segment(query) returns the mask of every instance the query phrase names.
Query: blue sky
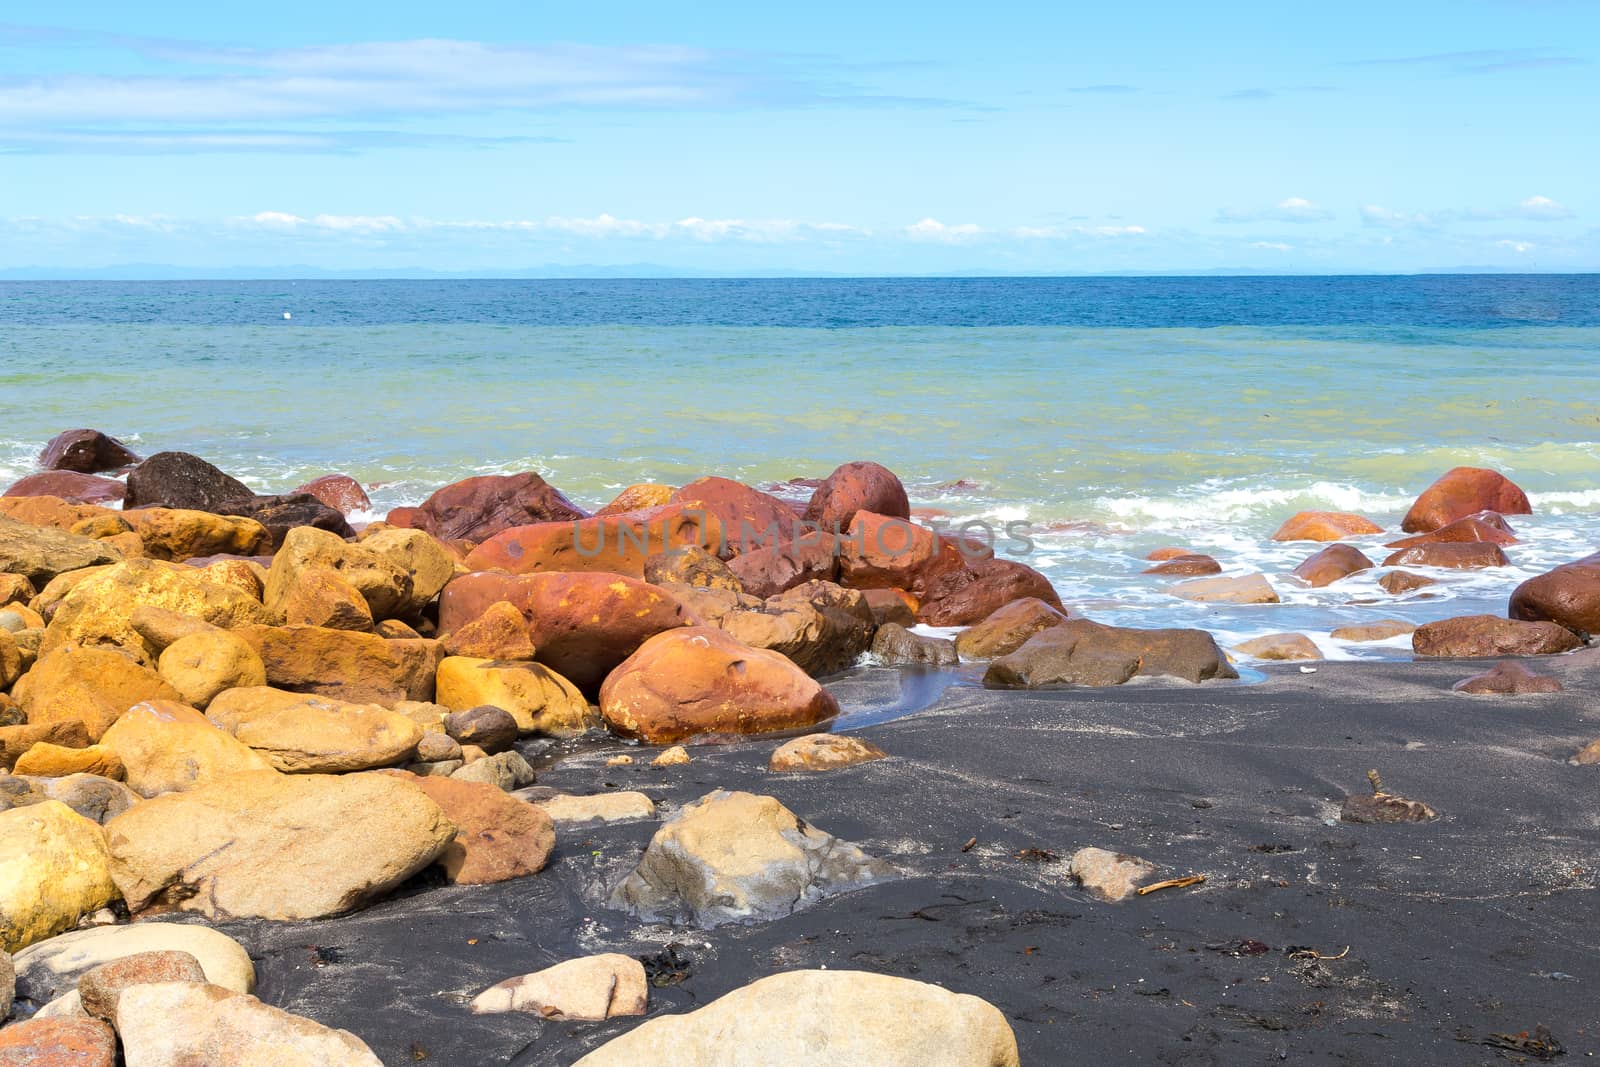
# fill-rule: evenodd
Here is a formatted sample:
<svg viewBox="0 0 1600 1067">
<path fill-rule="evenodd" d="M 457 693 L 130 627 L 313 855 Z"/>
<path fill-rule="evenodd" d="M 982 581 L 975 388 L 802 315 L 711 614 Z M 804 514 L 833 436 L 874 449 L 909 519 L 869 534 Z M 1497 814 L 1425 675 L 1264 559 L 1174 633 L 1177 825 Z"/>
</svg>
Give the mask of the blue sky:
<svg viewBox="0 0 1600 1067">
<path fill-rule="evenodd" d="M 693 271 L 870 273 L 1176 271 L 1240 268 L 1299 272 L 1439 270 L 1443 267 L 1600 271 L 1600 4 L 1591 0 L 1413 0 L 1314 6 L 1276 3 L 730 3 L 311 3 L 289 0 L 259 5 L 13 0 L 0 9 L 0 270 L 160 264 L 191 268 L 501 271 L 527 267 L 650 264 Z"/>
</svg>

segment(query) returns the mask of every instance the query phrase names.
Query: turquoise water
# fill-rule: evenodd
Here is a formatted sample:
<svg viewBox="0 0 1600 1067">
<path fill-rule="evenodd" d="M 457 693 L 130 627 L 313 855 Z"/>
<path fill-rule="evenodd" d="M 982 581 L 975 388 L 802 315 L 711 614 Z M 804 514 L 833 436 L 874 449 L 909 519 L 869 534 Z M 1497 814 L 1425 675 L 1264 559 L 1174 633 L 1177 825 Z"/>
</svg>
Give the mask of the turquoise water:
<svg viewBox="0 0 1600 1067">
<path fill-rule="evenodd" d="M 713 472 L 760 484 L 823 474 L 842 461 L 871 457 L 899 472 L 917 504 L 960 518 L 1029 522 L 1039 545 L 1030 561 L 1094 618 L 1139 625 L 1204 625 L 1231 639 L 1291 629 L 1320 634 L 1347 621 L 1499 611 L 1516 580 L 1594 549 L 1600 538 L 1600 385 L 1591 371 L 1600 348 L 1599 284 L 1518 282 L 1518 302 L 1538 324 L 1507 322 L 1504 300 L 1467 315 L 1468 295 L 1496 292 L 1480 278 L 1440 299 L 1369 312 L 1383 279 L 1363 279 L 1362 297 L 1330 301 L 1323 322 L 1282 323 L 1316 305 L 1321 279 L 1287 279 L 1252 303 L 1235 279 L 1202 279 L 1245 325 L 1194 325 L 1205 289 L 1175 297 L 1149 279 L 1124 279 L 1115 301 L 1128 325 L 1055 323 L 1038 289 L 1022 285 L 1008 326 L 1000 281 L 979 291 L 926 289 L 881 300 L 883 325 L 805 326 L 827 294 L 765 282 L 724 318 L 671 325 L 686 300 L 639 283 L 613 283 L 585 306 L 597 322 L 538 324 L 538 318 L 583 318 L 571 308 L 493 315 L 492 284 L 350 283 L 335 291 L 270 282 L 261 287 L 0 287 L 0 483 L 27 473 L 42 441 L 66 426 L 96 425 L 148 452 L 172 447 L 197 452 L 263 490 L 286 489 L 324 472 L 344 471 L 371 485 L 377 510 L 417 501 L 439 485 L 473 473 L 537 469 L 575 499 L 594 506 L 633 481 L 683 482 Z M 1529 491 L 1539 514 L 1512 522 L 1527 542 L 1511 549 L 1513 568 L 1449 576 L 1433 598 L 1393 601 L 1367 575 L 1314 592 L 1281 577 L 1312 550 L 1265 540 L 1280 521 L 1300 508 L 1356 510 L 1392 527 L 1425 484 L 1457 463 L 1498 467 Z M 1140 575 L 1145 551 L 1171 543 L 1214 553 L 1232 573 L 1265 570 L 1288 604 L 1253 608 L 1198 607 L 1169 596 L 1164 582 Z M 872 302 L 840 281 L 836 304 L 857 309 Z M 1108 313 L 1079 294 L 1069 321 Z M 918 318 L 1001 324 L 905 324 Z M 686 282 L 701 307 L 721 306 Z M 1325 644 L 1330 654 L 1372 653 Z"/>
</svg>

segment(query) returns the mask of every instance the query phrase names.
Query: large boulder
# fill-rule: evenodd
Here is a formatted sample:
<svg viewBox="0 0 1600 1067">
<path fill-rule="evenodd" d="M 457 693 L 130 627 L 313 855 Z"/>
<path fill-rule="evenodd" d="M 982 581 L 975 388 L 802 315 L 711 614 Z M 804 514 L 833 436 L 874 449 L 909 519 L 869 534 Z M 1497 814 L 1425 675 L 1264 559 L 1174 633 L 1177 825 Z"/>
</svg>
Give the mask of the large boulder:
<svg viewBox="0 0 1600 1067">
<path fill-rule="evenodd" d="M 194 1067 L 201 1064 L 226 1064 L 232 1067 L 383 1067 L 382 1063 L 354 1033 L 333 1029 L 261 1002 L 255 997 L 210 984 L 180 981 L 136 985 L 124 990 L 117 1004 L 116 1026 L 126 1060 L 137 1067 Z"/>
<path fill-rule="evenodd" d="M 796 537 L 782 537 L 776 545 L 754 548 L 731 558 L 727 565 L 743 591 L 764 599 L 813 580 L 834 581 L 838 576 L 839 564 L 837 542 L 832 536 L 823 537 L 809 534 Z"/>
<path fill-rule="evenodd" d="M 101 827 L 58 801 L 48 800 L 0 812 L 0 951 L 13 952 L 75 926 L 81 917 L 109 904 L 117 895 L 110 868 L 106 842 Z"/>
<path fill-rule="evenodd" d="M 1508 613 L 1512 619 L 1555 622 L 1583 636 L 1600 633 L 1600 552 L 1572 562 L 1564 564 L 1519 584 L 1511 595 Z"/>
<path fill-rule="evenodd" d="M 1037 632 L 1066 622 L 1069 616 L 1058 608 L 1036 597 L 1025 597 L 1009 602 L 958 635 L 955 641 L 956 650 L 961 657 L 969 660 L 988 659 L 1015 651 Z"/>
<path fill-rule="evenodd" d="M 1423 533 L 1436 530 L 1454 521 L 1480 512 L 1489 511 L 1504 515 L 1531 514 L 1531 508 L 1526 494 L 1517 486 L 1498 472 L 1482 468 L 1456 467 L 1444 474 L 1418 497 L 1402 521 L 1402 530 L 1408 533 Z"/>
<path fill-rule="evenodd" d="M 789 505 L 775 497 L 733 480 L 719 477 L 704 477 L 675 490 L 669 503 L 708 514 L 716 519 L 724 534 L 724 544 L 713 548 L 720 555 L 733 555 L 795 537 L 797 515 Z"/>
<path fill-rule="evenodd" d="M 290 531 L 275 555 L 265 583 L 263 600 L 268 608 L 281 614 L 308 571 L 331 570 L 357 590 L 366 601 L 375 620 L 410 615 L 419 605 L 414 604 L 411 575 L 367 542 L 350 543 L 331 533 L 311 527 L 302 527 Z"/>
<path fill-rule="evenodd" d="M 271 551 L 272 536 L 262 523 L 248 517 L 219 515 L 197 510 L 152 507 L 123 512 L 123 517 L 142 540 L 144 555 L 150 558 L 171 561 L 218 555 L 256 556 Z"/>
<path fill-rule="evenodd" d="M 130 508 L 149 506 L 187 509 L 218 513 L 221 506 L 256 495 L 249 487 L 198 456 L 178 451 L 167 451 L 154 454 L 140 463 L 129 473 L 125 507 Z"/>
<path fill-rule="evenodd" d="M 40 590 L 60 574 L 91 567 L 119 562 L 124 554 L 115 547 L 93 539 L 48 526 L 35 525 L 6 515 L 0 515 L 0 573 L 20 574 Z"/>
<path fill-rule="evenodd" d="M 1362 516 L 1354 513 L 1319 511 L 1302 511 L 1287 519 L 1273 535 L 1272 539 L 1279 542 L 1308 540 L 1321 542 L 1340 541 L 1350 537 L 1383 533 L 1383 528 Z"/>
<path fill-rule="evenodd" d="M 847 1064 L 883 1067 L 1017 1067 L 1019 1061 L 1016 1039 L 1003 1013 L 985 1001 L 915 980 L 866 972 L 830 969 L 793 971 L 763 978 L 689 1013 L 652 1018 L 580 1059 L 574 1067 L 787 1067 L 840 1067 Z"/>
<path fill-rule="evenodd" d="M 448 656 L 462 656 L 494 660 L 533 660 L 537 651 L 528 633 L 529 621 L 517 607 L 506 601 L 496 601 L 475 618 L 453 628 L 441 638 L 441 645 Z"/>
<path fill-rule="evenodd" d="M 892 666 L 915 665 L 940 667 L 957 665 L 961 661 L 954 641 L 912 633 L 901 624 L 891 622 L 882 624 L 873 635 L 871 650 L 873 656 L 880 664 Z"/>
<path fill-rule="evenodd" d="M 391 525 L 422 530 L 446 541 L 462 540 L 482 542 L 510 528 L 545 522 L 569 523 L 588 516 L 537 473 L 526 472 L 512 475 L 482 475 L 456 482 L 438 490 L 419 506 L 391 511 L 387 519 Z"/>
<path fill-rule="evenodd" d="M 1509 525 L 1503 517 L 1493 512 L 1480 512 L 1451 522 L 1432 531 L 1389 542 L 1387 547 L 1398 549 L 1428 543 L 1473 542 L 1486 542 L 1504 546 L 1518 543 L 1518 539 Z"/>
<path fill-rule="evenodd" d="M 1324 587 L 1356 573 L 1372 569 L 1375 564 L 1355 546 L 1344 544 L 1332 544 L 1314 554 L 1294 568 L 1292 573 L 1313 587 Z"/>
<path fill-rule="evenodd" d="M 626 487 L 609 503 L 595 512 L 595 516 L 605 516 L 657 507 L 667 504 L 676 487 L 658 483 L 637 483 Z"/>
<path fill-rule="evenodd" d="M 1413 650 L 1417 656 L 1471 658 L 1560 654 L 1581 647 L 1582 643 L 1569 629 L 1552 622 L 1510 620 L 1488 615 L 1474 615 L 1435 621 L 1419 627 L 1413 634 Z"/>
<path fill-rule="evenodd" d="M 964 569 L 967 560 L 959 546 L 928 528 L 900 518 L 858 510 L 846 535 L 839 539 L 839 582 L 853 588 L 900 588 L 923 600 L 930 585 L 943 574 Z"/>
<path fill-rule="evenodd" d="M 608 727 L 622 736 L 665 745 L 703 734 L 746 734 L 812 727 L 836 717 L 839 709 L 834 698 L 790 660 L 778 653 L 750 648 L 714 627 L 692 627 L 664 632 L 650 639 L 611 673 L 600 690 L 600 710 Z"/>
<path fill-rule="evenodd" d="M 181 700 L 181 694 L 155 672 L 115 650 L 66 645 L 45 654 L 15 686 L 13 694 L 33 725 L 75 720 L 83 723 L 90 743 L 98 742 L 106 731 L 129 709 L 144 700 Z"/>
<path fill-rule="evenodd" d="M 875 624 L 862 592 L 815 580 L 754 605 L 720 613 L 715 625 L 750 647 L 780 652 L 814 677 L 836 673 L 854 664 L 871 646 Z"/>
<path fill-rule="evenodd" d="M 622 575 L 574 572 L 549 572 L 513 576 L 489 573 L 472 573 L 449 583 L 440 599 L 439 630 L 444 636 L 477 619 L 497 603 L 508 603 L 521 612 L 538 660 L 589 694 L 596 693 L 605 676 L 650 637 L 697 621 L 674 595 L 659 587 Z"/>
<path fill-rule="evenodd" d="M 55 497 L 68 503 L 96 505 L 121 502 L 127 487 L 119 480 L 68 471 L 47 471 L 24 477 L 8 487 L 3 495 L 7 497 Z"/>
<path fill-rule="evenodd" d="M 190 790 L 238 773 L 271 770 L 273 764 L 192 708 L 172 701 L 150 700 L 133 705 L 101 738 L 101 746 L 115 753 L 124 765 L 127 785 L 142 797 L 152 797 L 162 793 Z"/>
<path fill-rule="evenodd" d="M 117 1004 L 123 992 L 133 986 L 166 982 L 206 982 L 205 973 L 195 956 L 180 950 L 153 950 L 127 956 L 95 967 L 84 973 L 79 982 L 80 1008 L 92 1017 L 108 1021 L 115 1020 Z"/>
<path fill-rule="evenodd" d="M 725 533 L 715 513 L 674 502 L 658 508 L 584 519 L 537 523 L 510 528 L 484 541 L 469 553 L 465 562 L 470 571 L 501 570 L 514 575 L 548 571 L 602 572 L 642 578 L 646 561 L 657 553 L 694 546 L 721 554 Z"/>
<path fill-rule="evenodd" d="M 910 519 L 910 508 L 906 490 L 898 477 L 885 467 L 871 461 L 858 461 L 844 464 L 834 470 L 816 489 L 806 507 L 805 518 L 830 532 L 842 532 L 849 529 L 859 510 L 896 518 Z"/>
<path fill-rule="evenodd" d="M 655 833 L 636 869 L 613 891 L 611 902 L 647 921 L 690 922 L 706 928 L 732 922 L 778 919 L 826 896 L 886 879 L 896 873 L 889 865 L 803 821 L 773 797 L 717 790 L 687 805 Z"/>
<path fill-rule="evenodd" d="M 1423 566 L 1454 569 L 1477 569 L 1509 565 L 1509 559 L 1498 545 L 1487 542 L 1429 542 L 1402 549 L 1393 553 L 1384 560 L 1385 567 Z"/>
<path fill-rule="evenodd" d="M 410 759 L 422 738 L 423 728 L 408 717 L 375 704 L 351 703 L 333 698 L 287 692 L 263 686 L 228 690 L 211 703 L 206 717 L 243 744 L 265 757 L 273 767 L 288 774 L 336 773 L 390 766 Z"/>
<path fill-rule="evenodd" d="M 176 689 L 185 702 L 203 710 L 218 693 L 238 687 L 266 685 L 265 665 L 252 646 L 232 631 L 215 629 L 184 636 L 166 647 L 159 656 L 157 667 L 159 675 Z"/>
<path fill-rule="evenodd" d="M 314 919 L 346 912 L 388 891 L 440 858 L 458 830 L 433 801 L 405 782 L 385 774 L 294 775 L 262 772 L 238 775 L 198 789 L 148 799 L 106 825 L 114 881 L 134 911 L 161 902 L 217 920 L 252 917 L 286 920 Z"/>
<path fill-rule="evenodd" d="M 291 583 L 275 603 L 275 609 L 285 625 L 305 625 L 363 632 L 374 631 L 376 626 L 372 609 L 369 602 L 359 589 L 334 569 L 326 566 L 309 566 L 298 570 Z"/>
<path fill-rule="evenodd" d="M 354 531 L 341 512 L 324 504 L 310 493 L 291 493 L 279 495 L 257 495 L 221 504 L 218 509 L 220 514 L 242 516 L 254 519 L 269 531 L 274 549 L 280 545 L 289 532 L 299 527 L 313 527 L 325 530 L 345 538 L 354 536 Z"/>
<path fill-rule="evenodd" d="M 958 626 L 980 621 L 1008 603 L 1023 598 L 1039 599 L 1059 609 L 1062 604 L 1050 581 L 1041 573 L 1017 561 L 997 558 L 966 559 L 964 566 L 940 573 L 922 588 L 917 616 L 919 621 L 934 626 Z"/>
<path fill-rule="evenodd" d="M 329 474 L 314 479 L 296 488 L 293 492 L 309 494 L 327 506 L 347 515 L 360 511 L 371 510 L 371 501 L 359 482 L 347 475 L 339 474 Z"/>
<path fill-rule="evenodd" d="M 406 529 L 383 529 L 364 534 L 360 543 L 403 570 L 411 580 L 410 600 L 401 607 L 404 617 L 414 617 L 435 600 L 446 585 L 458 572 L 457 554 L 434 536 L 423 531 Z"/>
<path fill-rule="evenodd" d="M 75 998 L 79 979 L 90 970 L 137 954 L 151 952 L 183 952 L 197 960 L 208 982 L 241 992 L 252 992 L 255 987 L 255 968 L 246 949 L 231 937 L 205 925 L 152 920 L 126 925 L 99 926 L 70 931 L 36 943 L 18 953 L 15 962 L 21 986 L 34 1010 L 62 997 Z"/>
<path fill-rule="evenodd" d="M 1034 688 L 1069 685 L 1103 686 L 1120 684 L 1135 676 L 1167 676 L 1195 683 L 1215 679 L 1232 679 L 1238 676 L 1210 634 L 1196 629 L 1167 629 L 1145 630 L 1107 626 L 1077 618 L 1037 632 L 1015 651 L 991 661 L 983 682 L 989 688 Z"/>
<path fill-rule="evenodd" d="M 440 661 L 436 679 L 436 699 L 441 705 L 461 713 L 487 705 L 506 711 L 516 723 L 518 732 L 563 737 L 578 736 L 597 724 L 584 695 L 569 679 L 541 664 L 522 661 L 499 661 L 452 655 Z"/>
<path fill-rule="evenodd" d="M 39 466 L 46 471 L 67 471 L 91 474 L 103 471 L 116 470 L 139 462 L 139 457 L 121 441 L 98 430 L 81 428 L 63 431 L 48 441 L 39 457 Z"/>
<path fill-rule="evenodd" d="M 449 881 L 455 884 L 489 884 L 539 872 L 547 864 L 556 842 L 555 827 L 549 814 L 489 784 L 456 778 L 407 776 L 403 779 L 433 800 L 456 826 L 458 831 L 438 861 Z"/>
<path fill-rule="evenodd" d="M 356 703 L 377 703 L 390 706 L 402 700 L 432 701 L 435 673 L 442 654 L 437 641 L 428 639 L 386 639 L 375 634 L 309 626 L 244 626 L 234 629 L 262 657 L 268 685 L 287 690 L 329 696 Z"/>
</svg>

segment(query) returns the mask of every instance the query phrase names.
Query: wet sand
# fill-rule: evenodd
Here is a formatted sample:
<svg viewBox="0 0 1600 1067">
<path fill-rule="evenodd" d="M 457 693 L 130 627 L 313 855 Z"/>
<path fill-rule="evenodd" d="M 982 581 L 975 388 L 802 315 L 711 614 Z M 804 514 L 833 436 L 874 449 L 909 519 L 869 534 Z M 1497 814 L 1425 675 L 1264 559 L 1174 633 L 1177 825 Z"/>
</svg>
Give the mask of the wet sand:
<svg viewBox="0 0 1600 1067">
<path fill-rule="evenodd" d="M 1484 661 L 1319 664 L 1314 674 L 1274 667 L 1261 685 L 997 693 L 957 684 L 922 712 L 858 729 L 892 758 L 820 775 L 769 775 L 771 740 L 694 748 L 689 766 L 651 768 L 651 754 L 613 741 L 577 743 L 541 773 L 540 784 L 575 793 L 638 788 L 657 800 L 663 815 L 717 787 L 773 794 L 805 819 L 898 865 L 904 878 L 833 898 L 781 921 L 708 931 L 645 926 L 603 904 L 606 892 L 630 870 L 657 824 L 637 823 L 561 831 L 553 863 L 539 875 L 490 886 L 409 885 L 401 895 L 347 918 L 311 923 L 224 923 L 256 956 L 263 1000 L 360 1035 L 386 1063 L 563 1065 L 639 1022 L 549 1023 L 527 1015 L 469 1016 L 464 1002 L 490 983 L 590 951 L 656 957 L 650 1014 L 687 1011 L 770 972 L 809 967 L 860 969 L 915 978 L 989 999 L 1011 1019 L 1026 1064 L 1495 1063 L 1537 1061 L 1498 1038 L 1547 1026 L 1572 1059 L 1600 1052 L 1600 893 L 1600 767 L 1571 767 L 1565 760 L 1600 733 L 1600 651 L 1531 664 L 1563 679 L 1566 693 L 1525 697 L 1464 697 L 1449 685 L 1488 666 Z M 1105 905 L 1067 879 L 1066 858 L 1087 844 L 1130 852 L 1161 864 L 1161 878 L 1204 873 L 1206 884 Z M 1367 769 L 1378 768 L 1388 790 L 1430 803 L 1442 817 L 1427 824 L 1371 826 L 1336 821 L 1344 795 L 1368 790 Z M 830 682 L 845 706 L 889 705 L 901 691 L 898 672 L 874 667 Z M 628 750 L 641 761 L 606 768 L 605 758 Z"/>
</svg>

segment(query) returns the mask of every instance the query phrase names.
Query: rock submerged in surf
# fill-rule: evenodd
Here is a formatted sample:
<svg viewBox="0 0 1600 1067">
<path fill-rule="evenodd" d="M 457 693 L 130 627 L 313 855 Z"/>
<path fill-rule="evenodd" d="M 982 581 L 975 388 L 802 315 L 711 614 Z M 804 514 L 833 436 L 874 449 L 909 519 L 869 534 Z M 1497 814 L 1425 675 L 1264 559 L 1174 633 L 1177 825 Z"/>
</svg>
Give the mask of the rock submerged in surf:
<svg viewBox="0 0 1600 1067">
<path fill-rule="evenodd" d="M 1575 650 L 1583 644 L 1569 629 L 1555 623 L 1513 620 L 1487 615 L 1473 615 L 1441 620 L 1423 625 L 1413 633 L 1413 650 L 1417 656 L 1434 657 L 1480 658 L 1499 656 L 1551 655 Z"/>
<path fill-rule="evenodd" d="M 1485 468 L 1457 467 L 1447 472 L 1420 494 L 1402 521 L 1401 529 L 1408 533 L 1429 533 L 1467 516 L 1487 511 L 1503 515 L 1531 514 L 1532 509 L 1525 493 L 1502 474 Z"/>
<path fill-rule="evenodd" d="M 1187 581 L 1173 587 L 1172 592 L 1183 599 L 1205 603 L 1266 604 L 1279 602 L 1280 598 L 1265 576 L 1260 574 L 1252 574 L 1247 576 L 1228 578 L 1206 578 Z"/>
<path fill-rule="evenodd" d="M 1354 513 L 1319 511 L 1303 511 L 1293 516 L 1282 524 L 1272 537 L 1273 541 L 1340 541 L 1350 537 L 1383 533 L 1383 528 L 1364 517 Z"/>
<path fill-rule="evenodd" d="M 1353 545 L 1333 544 L 1314 554 L 1295 568 L 1293 574 L 1316 588 L 1324 587 L 1356 573 L 1371 569 L 1375 566 L 1368 557 Z"/>
<path fill-rule="evenodd" d="M 1530 621 L 1548 621 L 1557 623 L 1576 633 L 1588 635 L 1600 633 L 1600 552 L 1569 563 L 1564 564 L 1524 582 L 1515 589 L 1510 598 L 1508 615 L 1515 619 Z"/>
<path fill-rule="evenodd" d="M 994 689 L 1021 689 L 1072 686 L 1108 686 L 1121 684 L 1136 676 L 1171 677 L 1195 683 L 1216 679 L 1233 679 L 1239 676 L 1209 633 L 1195 629 L 1144 630 L 1112 627 L 1080 619 L 1067 621 L 1037 633 L 1015 651 L 992 661 L 984 677 L 984 686 Z"/>
</svg>

